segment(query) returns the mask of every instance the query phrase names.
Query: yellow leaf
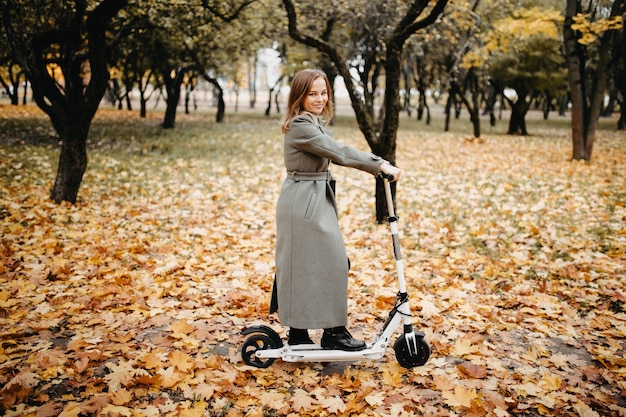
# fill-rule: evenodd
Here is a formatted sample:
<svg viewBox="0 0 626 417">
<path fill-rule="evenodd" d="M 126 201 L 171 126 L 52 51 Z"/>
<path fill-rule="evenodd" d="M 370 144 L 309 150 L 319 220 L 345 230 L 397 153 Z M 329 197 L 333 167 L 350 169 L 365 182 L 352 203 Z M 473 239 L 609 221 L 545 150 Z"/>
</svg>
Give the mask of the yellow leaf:
<svg viewBox="0 0 626 417">
<path fill-rule="evenodd" d="M 293 410 L 298 412 L 311 410 L 313 406 L 317 401 L 311 397 L 307 392 L 301 389 L 297 389 L 294 394 L 291 398 L 291 405 Z"/>
<path fill-rule="evenodd" d="M 102 413 L 102 414 L 107 415 L 113 417 L 120 416 L 131 417 L 132 415 L 132 410 L 126 407 L 119 406 L 113 405 L 110 404 L 103 408 Z"/>
<path fill-rule="evenodd" d="M 382 379 L 385 384 L 390 386 L 397 387 L 402 387 L 404 384 L 403 375 L 401 372 L 397 372 L 389 369 L 386 366 L 383 372 Z"/>
<path fill-rule="evenodd" d="M 434 297 L 430 296 L 426 296 L 416 304 L 421 307 L 420 314 L 427 318 L 440 314 L 440 310 L 434 303 Z"/>
<path fill-rule="evenodd" d="M 479 348 L 471 343 L 471 341 L 467 339 L 457 339 L 453 348 L 452 353 L 454 355 L 460 357 L 478 352 Z"/>
<path fill-rule="evenodd" d="M 187 322 L 187 320 L 183 319 L 176 322 L 172 323 L 172 328 L 173 336 L 175 337 L 179 337 L 188 335 L 192 332 L 194 331 L 194 327 Z"/>
<path fill-rule="evenodd" d="M 127 386 L 131 383 L 134 377 L 137 373 L 137 369 L 133 368 L 134 361 L 122 361 L 118 364 L 108 363 L 106 365 L 112 372 L 103 378 L 108 382 L 109 392 L 114 392 L 120 389 L 122 385 Z"/>
<path fill-rule="evenodd" d="M 454 387 L 454 392 L 450 391 L 444 391 L 442 394 L 445 400 L 446 404 L 452 407 L 471 407 L 471 401 L 477 398 L 477 394 L 474 388 L 470 389 L 466 389 L 463 387 L 458 385 Z"/>
<path fill-rule="evenodd" d="M 450 379 L 445 375 L 434 375 L 433 378 L 433 383 L 434 383 L 437 390 L 443 391 L 450 390 L 454 389 L 454 385 Z"/>
<path fill-rule="evenodd" d="M 346 408 L 344 401 L 340 397 L 336 396 L 330 396 L 332 397 L 327 397 L 320 401 L 320 403 L 324 409 L 328 410 L 331 413 L 339 414 L 345 412 Z"/>
<path fill-rule="evenodd" d="M 178 372 L 176 372 L 174 366 L 169 367 L 158 371 L 158 374 L 162 376 L 163 380 L 161 385 L 167 388 L 171 388 L 180 382 L 185 378 L 185 374 Z"/>
<path fill-rule="evenodd" d="M 193 408 L 185 409 L 181 409 L 179 416 L 182 417 L 202 417 L 206 412 L 207 407 L 207 403 L 203 401 L 193 402 Z"/>
<path fill-rule="evenodd" d="M 276 392 L 264 391 L 261 395 L 260 400 L 261 404 L 270 408 L 275 409 L 281 409 L 285 404 L 285 397 L 282 393 Z"/>
<path fill-rule="evenodd" d="M 376 393 L 378 394 L 372 394 L 365 397 L 366 402 L 371 406 L 379 406 L 384 404 L 385 397 L 386 396 L 380 393 Z"/>
<path fill-rule="evenodd" d="M 123 388 L 110 394 L 110 398 L 112 403 L 115 405 L 124 405 L 129 403 L 132 401 L 133 397 L 132 393 L 126 389 Z"/>
<path fill-rule="evenodd" d="M 182 351 L 177 350 L 170 353 L 170 363 L 183 373 L 187 372 L 192 369 L 194 365 L 190 356 Z"/>
<path fill-rule="evenodd" d="M 198 396 L 203 399 L 205 400 L 209 400 L 213 395 L 215 391 L 213 387 L 211 385 L 204 383 L 202 383 L 192 388 L 193 395 L 194 397 Z"/>
<path fill-rule="evenodd" d="M 588 405 L 583 402 L 579 400 L 577 403 L 573 404 L 573 407 L 576 411 L 579 417 L 600 417 L 600 415 L 589 407 L 589 405 Z"/>
<path fill-rule="evenodd" d="M 163 366 L 163 361 L 161 355 L 164 353 L 153 350 L 139 360 L 144 363 L 144 367 L 147 369 L 161 369 Z"/>
<path fill-rule="evenodd" d="M 559 390 L 563 382 L 559 376 L 555 374 L 545 374 L 539 383 L 539 386 L 545 390 L 550 391 L 554 391 Z"/>
<path fill-rule="evenodd" d="M 59 417 L 77 417 L 81 414 L 82 410 L 81 405 L 75 402 L 70 402 L 65 406 L 63 410 L 58 416 Z"/>
<path fill-rule="evenodd" d="M 535 396 L 539 396 L 543 391 L 537 384 L 532 383 L 528 383 L 515 385 L 512 387 L 517 390 L 519 390 L 523 392 L 527 395 Z"/>
</svg>

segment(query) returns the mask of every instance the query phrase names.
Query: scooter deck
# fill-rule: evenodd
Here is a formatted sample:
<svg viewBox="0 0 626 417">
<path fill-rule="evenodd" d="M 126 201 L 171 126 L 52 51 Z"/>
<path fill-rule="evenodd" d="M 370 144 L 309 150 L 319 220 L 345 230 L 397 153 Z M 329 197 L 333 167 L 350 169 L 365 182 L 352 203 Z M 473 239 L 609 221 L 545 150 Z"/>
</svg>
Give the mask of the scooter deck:
<svg viewBox="0 0 626 417">
<path fill-rule="evenodd" d="M 324 349 L 318 344 L 304 344 L 295 346 L 285 345 L 281 348 L 265 350 L 260 350 L 256 352 L 257 357 L 265 359 L 279 357 L 284 361 L 289 362 L 312 361 L 326 362 L 341 361 L 355 361 L 367 359 L 377 360 L 383 357 L 385 353 L 384 347 L 369 345 L 364 349 L 359 351 L 348 351 Z"/>
</svg>

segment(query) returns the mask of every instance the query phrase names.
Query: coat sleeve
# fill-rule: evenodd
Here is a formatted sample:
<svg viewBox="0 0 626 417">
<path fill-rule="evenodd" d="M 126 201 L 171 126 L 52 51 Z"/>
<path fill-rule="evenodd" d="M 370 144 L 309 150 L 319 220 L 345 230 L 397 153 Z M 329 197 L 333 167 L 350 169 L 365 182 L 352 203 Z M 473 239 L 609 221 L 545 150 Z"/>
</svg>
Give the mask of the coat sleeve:
<svg viewBox="0 0 626 417">
<path fill-rule="evenodd" d="M 371 153 L 364 152 L 355 148 L 341 143 L 335 140 L 314 123 L 310 116 L 299 116 L 293 120 L 290 128 L 294 146 L 301 151 L 310 153 L 328 159 L 338 165 L 355 168 L 364 171 L 368 172 L 373 175 L 377 175 L 381 164 L 385 161 L 380 157 Z"/>
</svg>

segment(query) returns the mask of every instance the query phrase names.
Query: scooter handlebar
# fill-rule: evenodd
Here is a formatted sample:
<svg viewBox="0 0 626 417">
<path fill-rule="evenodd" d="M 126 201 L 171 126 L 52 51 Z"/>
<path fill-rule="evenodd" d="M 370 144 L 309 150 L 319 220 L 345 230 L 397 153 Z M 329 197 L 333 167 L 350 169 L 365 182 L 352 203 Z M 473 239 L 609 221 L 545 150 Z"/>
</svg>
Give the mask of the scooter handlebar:
<svg viewBox="0 0 626 417">
<path fill-rule="evenodd" d="M 385 191 L 385 195 L 389 214 L 390 218 L 394 218 L 396 217 L 394 208 L 390 182 L 394 180 L 394 175 L 390 174 L 382 173 L 382 172 L 378 174 L 384 180 L 383 182 Z"/>
</svg>

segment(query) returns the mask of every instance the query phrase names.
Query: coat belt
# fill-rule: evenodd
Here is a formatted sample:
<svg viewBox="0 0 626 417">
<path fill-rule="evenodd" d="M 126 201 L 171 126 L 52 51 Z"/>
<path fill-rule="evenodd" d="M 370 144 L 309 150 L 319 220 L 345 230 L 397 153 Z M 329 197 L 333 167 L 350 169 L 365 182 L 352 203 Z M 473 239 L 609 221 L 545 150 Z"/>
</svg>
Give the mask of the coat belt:
<svg viewBox="0 0 626 417">
<path fill-rule="evenodd" d="M 331 171 L 310 172 L 288 171 L 287 174 L 288 178 L 292 179 L 295 181 L 314 181 L 319 180 L 328 181 L 332 180 Z"/>
</svg>

